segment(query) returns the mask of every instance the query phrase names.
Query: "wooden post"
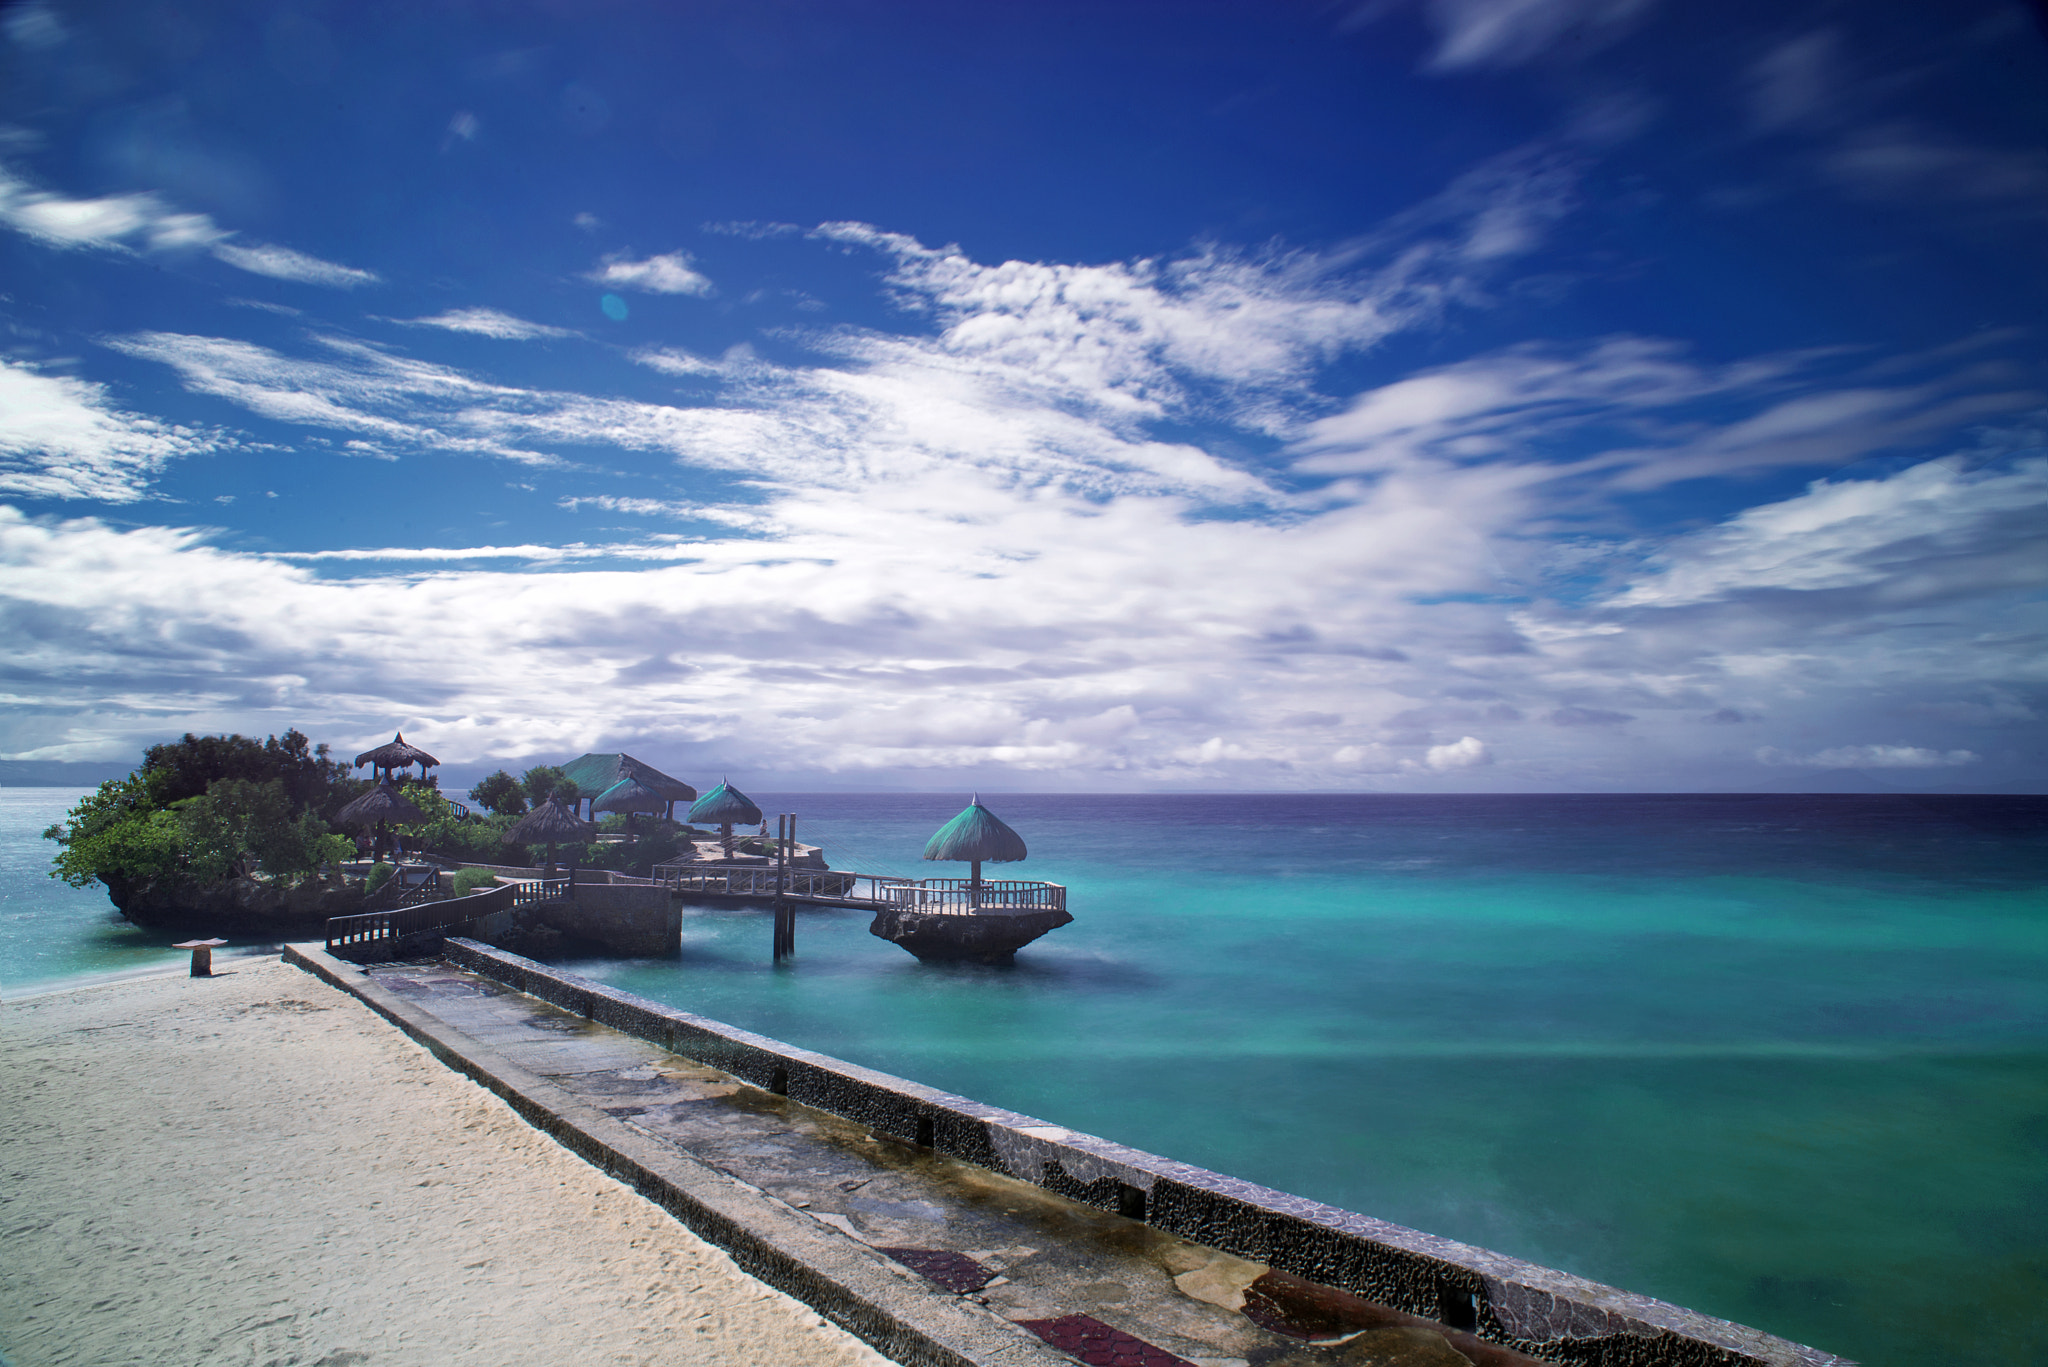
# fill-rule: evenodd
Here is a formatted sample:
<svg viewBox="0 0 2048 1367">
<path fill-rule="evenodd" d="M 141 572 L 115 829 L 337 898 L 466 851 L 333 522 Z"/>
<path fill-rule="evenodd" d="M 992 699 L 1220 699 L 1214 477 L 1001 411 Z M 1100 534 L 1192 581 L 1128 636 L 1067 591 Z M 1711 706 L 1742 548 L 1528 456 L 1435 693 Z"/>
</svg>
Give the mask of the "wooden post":
<svg viewBox="0 0 2048 1367">
<path fill-rule="evenodd" d="M 971 863 L 969 910 L 972 912 L 978 909 L 978 903 L 981 879 L 981 870 L 982 860 L 974 859 Z"/>
<path fill-rule="evenodd" d="M 775 892 L 773 936 L 773 962 L 780 963 L 787 955 L 785 923 L 789 908 L 785 898 L 785 875 L 787 814 L 777 814 L 777 843 L 775 869 Z"/>
</svg>

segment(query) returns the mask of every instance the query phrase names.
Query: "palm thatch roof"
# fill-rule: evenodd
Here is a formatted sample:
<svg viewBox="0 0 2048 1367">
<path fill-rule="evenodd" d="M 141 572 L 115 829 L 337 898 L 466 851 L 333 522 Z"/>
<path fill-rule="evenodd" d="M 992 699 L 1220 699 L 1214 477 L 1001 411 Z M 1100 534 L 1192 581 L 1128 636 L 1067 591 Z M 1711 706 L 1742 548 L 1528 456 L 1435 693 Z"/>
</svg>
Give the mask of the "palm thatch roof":
<svg viewBox="0 0 2048 1367">
<path fill-rule="evenodd" d="M 380 768 L 403 768 L 417 763 L 427 767 L 438 767 L 439 760 L 405 741 L 401 733 L 395 733 L 393 741 L 357 756 L 354 762 L 355 766 L 371 765 Z"/>
<path fill-rule="evenodd" d="M 979 803 L 978 795 L 969 806 L 934 834 L 923 851 L 924 860 L 1011 862 L 1027 858 L 1027 849 L 1022 837 Z"/>
<path fill-rule="evenodd" d="M 401 792 L 388 777 L 376 786 L 344 807 L 335 818 L 336 823 L 344 827 L 355 826 L 369 827 L 385 822 L 395 822 L 402 825 L 426 823 L 428 816 Z"/>
<path fill-rule="evenodd" d="M 621 779 L 594 800 L 593 812 L 634 812 L 661 813 L 667 811 L 671 800 L 659 791 L 635 778 Z"/>
<path fill-rule="evenodd" d="M 508 829 L 503 836 L 503 842 L 509 844 L 537 844 L 588 840 L 595 834 L 595 826 L 578 818 L 552 796 Z"/>
<path fill-rule="evenodd" d="M 718 786 L 697 800 L 689 810 L 688 821 L 725 826 L 737 824 L 755 824 L 763 821 L 763 815 L 759 807 L 737 789 L 722 781 Z"/>
<path fill-rule="evenodd" d="M 597 798 L 624 779 L 634 779 L 659 793 L 668 801 L 691 801 L 699 795 L 693 787 L 658 770 L 643 761 L 624 753 L 588 753 L 563 766 L 565 777 L 575 784 L 580 798 Z"/>
</svg>

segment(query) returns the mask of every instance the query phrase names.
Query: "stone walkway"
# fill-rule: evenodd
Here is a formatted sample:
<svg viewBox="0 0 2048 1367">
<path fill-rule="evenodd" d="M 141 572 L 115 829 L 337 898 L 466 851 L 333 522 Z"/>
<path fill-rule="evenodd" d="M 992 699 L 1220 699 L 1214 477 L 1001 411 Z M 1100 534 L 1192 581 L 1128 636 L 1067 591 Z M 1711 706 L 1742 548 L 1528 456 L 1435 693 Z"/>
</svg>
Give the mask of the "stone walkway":
<svg viewBox="0 0 2048 1367">
<path fill-rule="evenodd" d="M 1534 1359 L 1307 1283 L 899 1140 L 764 1090 L 439 961 L 377 966 L 371 979 L 456 1031 L 639 1132 L 885 1254 L 925 1278 L 931 1289 L 1020 1325 L 1066 1355 L 1100 1367 L 1308 1367 L 1313 1364 L 1511 1367 Z"/>
</svg>

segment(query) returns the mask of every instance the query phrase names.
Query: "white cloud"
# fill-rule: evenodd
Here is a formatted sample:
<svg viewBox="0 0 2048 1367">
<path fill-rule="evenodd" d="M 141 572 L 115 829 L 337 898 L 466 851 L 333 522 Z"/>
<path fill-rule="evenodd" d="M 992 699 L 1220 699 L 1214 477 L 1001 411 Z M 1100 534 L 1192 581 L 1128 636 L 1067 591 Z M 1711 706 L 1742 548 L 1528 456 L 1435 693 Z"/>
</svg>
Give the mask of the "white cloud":
<svg viewBox="0 0 2048 1367">
<path fill-rule="evenodd" d="M 683 250 L 635 261 L 622 255 L 606 257 L 601 265 L 585 278 L 613 288 L 638 290 L 653 293 L 704 296 L 712 292 L 712 282 L 693 268 L 691 256 Z"/>
<path fill-rule="evenodd" d="M 1690 360 L 1680 344 L 1660 339 L 1616 336 L 1575 349 L 1528 343 L 1412 375 L 1355 397 L 1346 410 L 1311 422 L 1292 446 L 1304 473 L 1343 475 L 1485 464 L 1536 479 L 1597 474 L 1616 489 L 1644 490 L 1686 480 L 1781 466 L 1842 464 L 1876 451 L 1953 431 L 1967 422 L 2039 404 L 2044 396 L 2033 390 L 1983 389 L 1985 379 L 2005 377 L 1966 367 L 1940 379 L 1912 385 L 1818 384 L 1811 372 L 1840 356 L 1826 351 L 1761 356 L 1716 366 Z"/>
<path fill-rule="evenodd" d="M 45 245 L 60 248 L 94 248 L 123 250 L 135 242 L 152 249 L 171 249 L 209 245 L 226 235 L 205 215 L 177 212 L 155 194 L 137 193 L 90 199 L 75 199 L 31 188 L 27 183 L 0 167 L 0 221 Z"/>
<path fill-rule="evenodd" d="M 2048 213 L 2048 153 L 2034 147 L 2001 149 L 1975 146 L 1901 119 L 1851 133 L 1821 159 L 1823 170 L 1846 189 L 1869 198 L 1939 203 L 1956 202 L 2002 205 L 2034 218 Z"/>
<path fill-rule="evenodd" d="M 1745 510 L 1717 528 L 1674 542 L 1659 555 L 1659 567 L 1611 600 L 1614 607 L 1673 607 L 1724 600 L 1761 591 L 1800 592 L 1870 588 L 1900 602 L 1985 583 L 2048 584 L 2048 560 L 2039 559 L 2038 533 L 2048 510 L 2048 458 L 2022 458 L 2007 466 L 1976 468 L 1959 456 L 1926 461 L 1881 479 L 1817 481 L 1798 497 Z"/>
<path fill-rule="evenodd" d="M 1650 0 L 1428 0 L 1424 12 L 1439 35 L 1439 46 L 1428 67 L 1440 71 L 1524 65 L 1564 47 L 1583 49 L 1616 38 L 1630 20 L 1650 6 Z"/>
<path fill-rule="evenodd" d="M 333 263 L 284 247 L 264 244 L 242 246 L 220 241 L 213 246 L 213 255 L 227 264 L 249 272 L 283 280 L 343 289 L 352 289 L 380 282 L 381 278 L 374 272 Z"/>
<path fill-rule="evenodd" d="M 1782 40 L 1753 64 L 1746 79 L 1751 126 L 1762 132 L 1776 132 L 1814 122 L 1826 122 L 1835 114 L 1843 82 L 1840 32 L 1834 29 L 1823 29 Z"/>
<path fill-rule="evenodd" d="M 0 359 L 0 492 L 33 498 L 94 499 L 112 503 L 130 503 L 145 497 L 153 477 L 173 458 L 216 450 L 227 442 L 219 435 L 168 424 L 114 407 L 104 386 L 68 377 L 43 374 L 27 366 Z"/>
<path fill-rule="evenodd" d="M 1761 748 L 1756 755 L 1762 763 L 1831 769 L 1864 769 L 1868 768 L 1919 769 L 1961 766 L 1977 762 L 1981 757 L 1967 750 L 1936 751 L 1932 749 L 1902 745 L 1858 745 L 1832 748 L 1807 755 L 1795 755 L 1769 747 Z"/>
<path fill-rule="evenodd" d="M 1429 747 L 1424 760 L 1428 768 L 1440 772 L 1493 764 L 1493 758 L 1484 742 L 1475 737 L 1467 735 L 1452 743 Z"/>
<path fill-rule="evenodd" d="M 528 321 L 494 309 L 475 307 L 447 311 L 437 315 L 408 320 L 397 320 L 408 326 L 428 327 L 504 340 L 529 340 L 545 338 L 562 338 L 580 335 L 573 330 Z"/>
</svg>

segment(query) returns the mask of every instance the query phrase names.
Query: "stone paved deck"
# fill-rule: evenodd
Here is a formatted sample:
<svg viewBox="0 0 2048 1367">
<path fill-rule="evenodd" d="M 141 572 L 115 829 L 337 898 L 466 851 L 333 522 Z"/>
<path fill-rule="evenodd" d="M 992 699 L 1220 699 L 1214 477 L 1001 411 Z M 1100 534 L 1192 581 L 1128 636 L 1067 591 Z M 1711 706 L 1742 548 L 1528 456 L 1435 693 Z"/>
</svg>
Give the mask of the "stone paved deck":
<svg viewBox="0 0 2048 1367">
<path fill-rule="evenodd" d="M 376 965 L 371 980 L 447 1026 L 635 1130 L 879 1251 L 923 1277 L 930 1290 L 1019 1325 L 1073 1359 L 1096 1364 L 1216 1367 L 1306 1367 L 1317 1363 L 1510 1367 L 1536 1361 L 1466 1335 L 1356 1303 L 1318 1321 L 1313 1287 L 1291 1300 L 1285 1278 L 1267 1277 L 1246 1306 L 1246 1290 L 1268 1269 L 899 1140 L 764 1090 L 441 961 Z"/>
</svg>

